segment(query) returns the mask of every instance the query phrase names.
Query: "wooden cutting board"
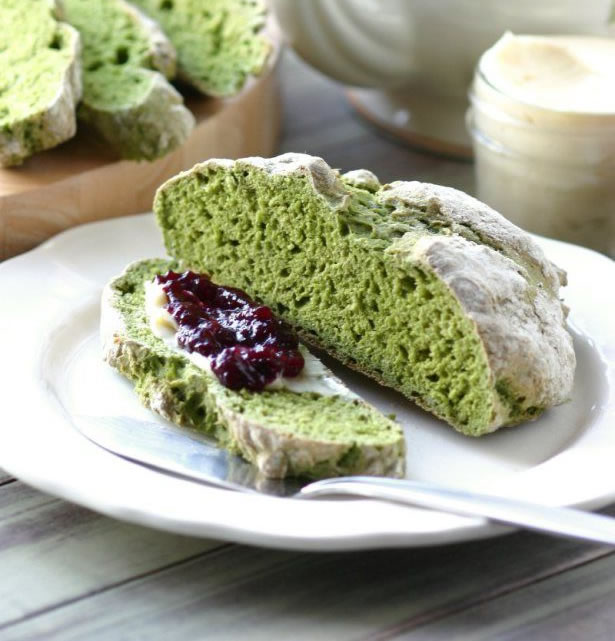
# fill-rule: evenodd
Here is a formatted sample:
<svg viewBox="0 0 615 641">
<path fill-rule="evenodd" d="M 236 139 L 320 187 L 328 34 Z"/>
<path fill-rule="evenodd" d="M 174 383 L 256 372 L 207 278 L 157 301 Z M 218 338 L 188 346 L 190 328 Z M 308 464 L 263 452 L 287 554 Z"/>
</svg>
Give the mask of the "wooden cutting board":
<svg viewBox="0 0 615 641">
<path fill-rule="evenodd" d="M 53 149 L 37 154 L 20 167 L 0 170 L 0 259 L 7 258 L 27 250 L 63 230 L 82 223 L 151 210 L 154 191 L 166 179 L 202 160 L 212 157 L 235 158 L 254 155 L 269 156 L 274 152 L 279 131 L 280 111 L 276 72 L 279 50 L 277 46 L 271 57 L 267 72 L 250 80 L 240 94 L 230 99 L 217 99 L 198 97 L 189 98 L 185 101 L 196 117 L 196 126 L 188 141 L 176 151 L 154 162 L 119 161 L 92 138 L 90 134 L 81 131 L 71 140 Z"/>
</svg>

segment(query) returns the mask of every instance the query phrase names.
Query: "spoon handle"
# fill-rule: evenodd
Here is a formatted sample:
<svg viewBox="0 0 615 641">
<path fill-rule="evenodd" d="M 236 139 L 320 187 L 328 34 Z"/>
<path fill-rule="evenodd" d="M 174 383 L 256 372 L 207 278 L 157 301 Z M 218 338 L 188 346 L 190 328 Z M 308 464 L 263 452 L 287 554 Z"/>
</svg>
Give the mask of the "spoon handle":
<svg viewBox="0 0 615 641">
<path fill-rule="evenodd" d="M 298 496 L 307 498 L 326 495 L 347 494 L 439 510 L 464 516 L 485 517 L 496 522 L 556 535 L 615 545 L 615 519 L 610 517 L 570 508 L 546 506 L 509 498 L 454 489 L 423 482 L 376 477 L 356 476 L 335 478 L 314 482 L 302 488 Z"/>
</svg>

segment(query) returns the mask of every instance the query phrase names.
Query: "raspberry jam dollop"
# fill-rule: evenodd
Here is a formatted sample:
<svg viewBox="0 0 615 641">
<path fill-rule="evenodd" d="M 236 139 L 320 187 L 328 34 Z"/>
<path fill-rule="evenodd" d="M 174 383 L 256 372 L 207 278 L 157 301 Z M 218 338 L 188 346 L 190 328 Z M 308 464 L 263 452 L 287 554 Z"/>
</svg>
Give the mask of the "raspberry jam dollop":
<svg viewBox="0 0 615 641">
<path fill-rule="evenodd" d="M 164 307 L 177 323 L 177 343 L 184 350 L 201 354 L 209 360 L 213 372 L 223 385 L 234 390 L 245 388 L 257 391 L 262 390 L 279 376 L 296 377 L 304 368 L 304 359 L 300 351 L 297 337 L 290 327 L 275 316 L 270 308 L 256 303 L 241 290 L 214 284 L 207 275 L 186 271 L 180 274 L 169 270 L 166 274 L 156 276 L 154 282 L 163 288 L 168 300 Z"/>
</svg>

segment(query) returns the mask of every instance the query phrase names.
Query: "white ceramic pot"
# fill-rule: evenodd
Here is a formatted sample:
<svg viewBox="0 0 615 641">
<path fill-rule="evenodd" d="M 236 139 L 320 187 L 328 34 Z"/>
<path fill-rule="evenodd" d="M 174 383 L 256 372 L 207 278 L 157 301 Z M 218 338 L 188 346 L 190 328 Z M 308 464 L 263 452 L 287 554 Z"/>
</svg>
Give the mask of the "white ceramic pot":
<svg viewBox="0 0 615 641">
<path fill-rule="evenodd" d="M 478 57 L 507 30 L 520 33 L 567 33 L 609 35 L 613 0 L 412 0 L 270 0 L 286 38 L 302 58 L 326 74 L 352 87 L 349 94 L 354 106 L 371 120 L 416 144 L 449 154 L 470 155 L 470 143 L 464 125 L 464 113 L 467 107 L 467 92 Z"/>
</svg>

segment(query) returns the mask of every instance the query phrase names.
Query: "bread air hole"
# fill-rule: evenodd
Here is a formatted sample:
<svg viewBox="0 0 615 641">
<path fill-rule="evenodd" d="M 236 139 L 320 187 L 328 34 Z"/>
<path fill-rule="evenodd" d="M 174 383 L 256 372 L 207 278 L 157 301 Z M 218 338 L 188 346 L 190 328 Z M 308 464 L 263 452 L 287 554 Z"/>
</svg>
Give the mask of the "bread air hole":
<svg viewBox="0 0 615 641">
<path fill-rule="evenodd" d="M 63 48 L 63 40 L 61 34 L 57 33 L 55 33 L 53 38 L 49 45 L 49 49 L 52 49 L 59 50 Z"/>
<path fill-rule="evenodd" d="M 399 281 L 402 294 L 406 295 L 416 289 L 416 283 L 415 279 L 410 276 L 403 276 Z"/>
<path fill-rule="evenodd" d="M 127 47 L 117 47 L 115 54 L 115 64 L 122 65 L 128 62 L 129 57 L 129 53 Z"/>
</svg>

